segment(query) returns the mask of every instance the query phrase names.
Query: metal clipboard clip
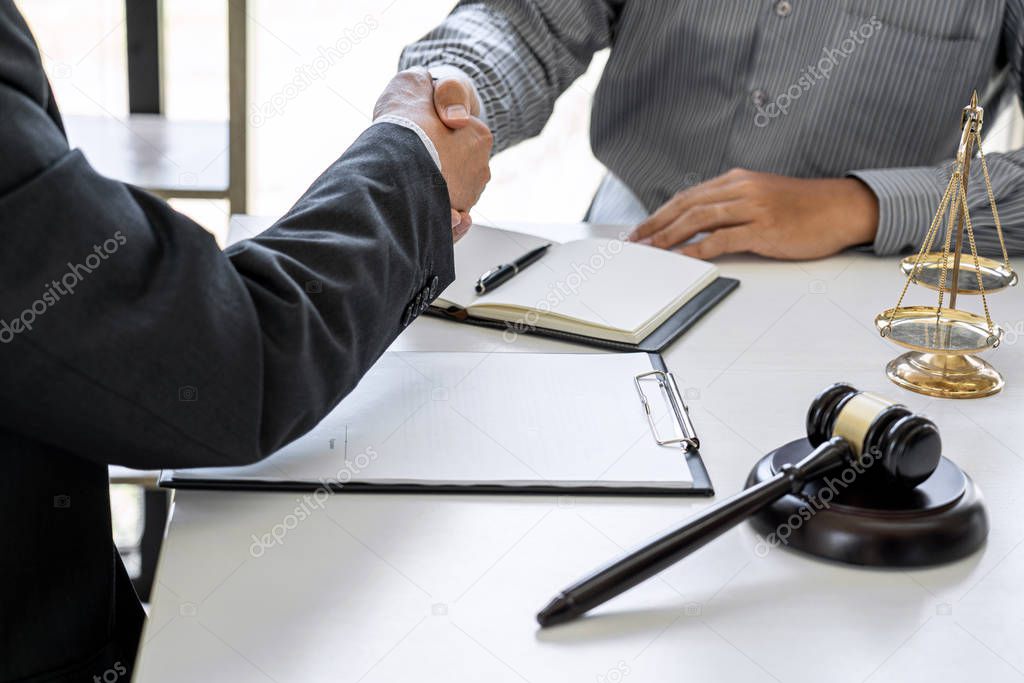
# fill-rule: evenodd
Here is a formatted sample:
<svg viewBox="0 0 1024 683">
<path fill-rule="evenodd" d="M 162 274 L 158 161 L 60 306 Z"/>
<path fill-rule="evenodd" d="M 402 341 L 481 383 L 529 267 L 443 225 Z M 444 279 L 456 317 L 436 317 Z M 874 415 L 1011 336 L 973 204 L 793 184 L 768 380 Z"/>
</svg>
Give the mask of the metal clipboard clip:
<svg viewBox="0 0 1024 683">
<path fill-rule="evenodd" d="M 684 402 L 672 373 L 658 370 L 639 374 L 634 379 L 636 388 L 646 414 L 652 434 L 658 445 L 665 446 L 683 444 L 688 448 L 699 449 L 699 440 L 688 413 L 688 409 Z M 642 382 L 654 380 L 658 382 L 660 388 L 665 392 L 679 431 L 684 436 L 663 439 L 658 433 L 649 401 L 643 390 Z"/>
</svg>

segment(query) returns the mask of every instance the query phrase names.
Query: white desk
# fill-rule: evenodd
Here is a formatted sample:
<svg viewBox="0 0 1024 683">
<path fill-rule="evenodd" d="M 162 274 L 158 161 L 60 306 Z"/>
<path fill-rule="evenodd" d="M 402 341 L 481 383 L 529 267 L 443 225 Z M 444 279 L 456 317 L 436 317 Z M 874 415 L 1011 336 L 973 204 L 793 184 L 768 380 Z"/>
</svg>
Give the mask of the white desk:
<svg viewBox="0 0 1024 683">
<path fill-rule="evenodd" d="M 1006 376 L 1008 388 L 996 397 L 969 402 L 943 402 L 898 390 L 881 370 L 897 352 L 871 327 L 874 314 L 894 303 L 902 282 L 894 262 L 857 253 L 813 263 L 772 263 L 750 258 L 724 261 L 723 273 L 741 278 L 742 286 L 664 354 L 686 392 L 718 498 L 737 492 L 757 457 L 801 433 L 808 401 L 824 386 L 841 379 L 897 399 L 932 417 L 943 431 L 946 453 L 975 478 L 985 495 L 992 525 L 987 545 L 973 557 L 946 567 L 912 571 L 859 569 L 816 560 L 779 549 L 759 558 L 753 531 L 745 525 L 575 623 L 541 632 L 533 617 L 554 593 L 629 547 L 669 528 L 708 504 L 707 499 L 343 494 L 332 497 L 257 558 L 249 554 L 253 539 L 287 518 L 297 505 L 295 494 L 179 492 L 162 556 L 136 681 L 246 680 L 295 681 L 677 681 L 1007 681 L 1024 679 L 1024 357 L 1024 335 L 1013 335 L 989 357 Z M 508 345 L 498 333 L 421 318 L 395 344 L 401 350 L 580 351 L 574 346 L 523 337 Z M 1024 320 L 1022 292 L 1013 290 L 990 299 L 997 320 L 1012 327 Z"/>
</svg>

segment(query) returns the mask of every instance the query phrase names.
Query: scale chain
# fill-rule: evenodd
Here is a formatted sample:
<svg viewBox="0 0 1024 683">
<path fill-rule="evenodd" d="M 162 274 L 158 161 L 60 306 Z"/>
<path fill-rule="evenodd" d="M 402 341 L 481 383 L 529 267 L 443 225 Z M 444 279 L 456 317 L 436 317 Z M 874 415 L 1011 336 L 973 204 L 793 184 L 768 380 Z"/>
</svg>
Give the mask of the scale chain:
<svg viewBox="0 0 1024 683">
<path fill-rule="evenodd" d="M 891 325 L 895 315 L 901 306 L 911 282 L 915 280 L 925 253 L 930 252 L 942 218 L 951 200 L 952 182 L 947 187 L 921 248 L 915 261 L 914 267 L 908 276 L 897 302 L 891 313 L 886 327 L 882 331 L 882 336 L 885 336 Z"/>
<path fill-rule="evenodd" d="M 956 212 L 950 204 L 948 225 L 943 246 L 942 258 L 938 291 L 938 305 L 936 311 L 936 326 L 938 327 L 944 300 L 944 292 L 946 284 L 950 247 L 956 216 Z M 950 182 L 953 192 L 951 201 L 956 202 L 962 186 L 962 177 L 961 166 L 959 162 Z"/>
<path fill-rule="evenodd" d="M 980 133 L 976 133 L 975 135 L 988 197 L 1003 257 L 1004 265 L 1008 271 L 1010 268 L 1008 253 L 1005 244 L 1003 233 L 988 169 L 981 143 Z"/>
<path fill-rule="evenodd" d="M 966 187 L 961 194 L 961 206 L 964 213 L 965 221 L 965 225 L 975 266 L 978 286 L 982 301 L 985 314 L 988 331 L 990 335 L 994 334 L 993 326 L 987 301 L 975 239 L 966 199 Z M 961 185 L 964 181 L 961 177 Z"/>
</svg>

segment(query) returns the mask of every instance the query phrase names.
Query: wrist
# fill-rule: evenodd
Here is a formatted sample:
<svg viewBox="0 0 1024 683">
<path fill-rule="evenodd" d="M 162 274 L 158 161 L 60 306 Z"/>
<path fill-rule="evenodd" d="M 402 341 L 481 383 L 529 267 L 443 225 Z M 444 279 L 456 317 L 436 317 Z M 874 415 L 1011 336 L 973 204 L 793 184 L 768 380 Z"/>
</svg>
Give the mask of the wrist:
<svg viewBox="0 0 1024 683">
<path fill-rule="evenodd" d="M 415 133 L 419 138 L 424 147 L 439 170 L 443 172 L 443 165 L 438 150 L 433 141 L 426 131 L 417 123 L 409 118 L 395 114 L 385 113 L 377 116 L 374 120 L 371 125 L 375 125 L 383 123 L 391 123 L 405 128 Z"/>
<path fill-rule="evenodd" d="M 844 198 L 844 212 L 848 219 L 845 233 L 848 237 L 848 246 L 853 246 L 873 243 L 877 232 L 879 220 L 879 201 L 873 190 L 865 183 L 856 178 L 844 178 L 839 180 L 845 187 Z"/>
</svg>

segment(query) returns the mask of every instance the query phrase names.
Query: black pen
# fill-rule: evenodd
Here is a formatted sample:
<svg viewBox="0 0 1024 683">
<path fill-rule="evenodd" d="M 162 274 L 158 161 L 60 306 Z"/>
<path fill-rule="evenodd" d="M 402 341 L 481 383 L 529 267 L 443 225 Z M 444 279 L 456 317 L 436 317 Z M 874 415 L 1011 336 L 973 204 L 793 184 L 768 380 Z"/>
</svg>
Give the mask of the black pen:
<svg viewBox="0 0 1024 683">
<path fill-rule="evenodd" d="M 528 266 L 540 259 L 551 245 L 550 243 L 530 251 L 512 263 L 499 265 L 494 268 L 483 273 L 478 279 L 475 289 L 478 294 L 483 294 L 496 288 L 513 277 Z"/>
</svg>

